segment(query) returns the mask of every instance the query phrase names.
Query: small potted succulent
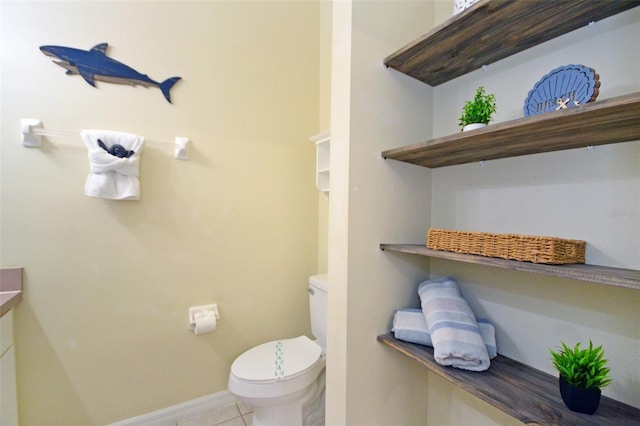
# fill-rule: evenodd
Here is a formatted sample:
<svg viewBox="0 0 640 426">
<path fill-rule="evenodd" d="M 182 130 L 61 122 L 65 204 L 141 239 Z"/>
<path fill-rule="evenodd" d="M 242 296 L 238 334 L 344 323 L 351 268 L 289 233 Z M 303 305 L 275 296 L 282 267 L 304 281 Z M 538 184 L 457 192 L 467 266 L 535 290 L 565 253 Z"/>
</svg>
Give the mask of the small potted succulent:
<svg viewBox="0 0 640 426">
<path fill-rule="evenodd" d="M 604 357 L 604 351 L 602 345 L 595 348 L 590 340 L 588 349 L 580 349 L 580 342 L 571 348 L 561 341 L 562 346 L 558 352 L 550 350 L 553 364 L 559 373 L 559 385 L 561 396 L 566 406 L 572 411 L 589 414 L 595 413 L 599 404 L 601 395 L 601 389 L 611 383 L 609 376 L 610 369 L 606 366 L 608 361 Z"/>
<path fill-rule="evenodd" d="M 486 94 L 483 86 L 479 86 L 473 100 L 466 102 L 463 108 L 461 117 L 459 119 L 459 124 L 463 131 L 467 131 L 486 126 L 489 122 L 496 111 L 496 102 L 494 94 Z"/>
</svg>

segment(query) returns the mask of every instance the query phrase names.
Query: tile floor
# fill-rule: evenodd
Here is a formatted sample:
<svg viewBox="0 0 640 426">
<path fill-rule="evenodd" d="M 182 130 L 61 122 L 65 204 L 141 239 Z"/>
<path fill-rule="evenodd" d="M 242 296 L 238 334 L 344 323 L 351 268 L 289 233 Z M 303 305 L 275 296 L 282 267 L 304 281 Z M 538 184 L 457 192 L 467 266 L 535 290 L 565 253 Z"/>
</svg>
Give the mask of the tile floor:
<svg viewBox="0 0 640 426">
<path fill-rule="evenodd" d="M 251 426 L 252 422 L 253 408 L 240 402 L 235 402 L 230 405 L 206 412 L 194 417 L 184 419 L 177 422 L 175 426 Z"/>
</svg>

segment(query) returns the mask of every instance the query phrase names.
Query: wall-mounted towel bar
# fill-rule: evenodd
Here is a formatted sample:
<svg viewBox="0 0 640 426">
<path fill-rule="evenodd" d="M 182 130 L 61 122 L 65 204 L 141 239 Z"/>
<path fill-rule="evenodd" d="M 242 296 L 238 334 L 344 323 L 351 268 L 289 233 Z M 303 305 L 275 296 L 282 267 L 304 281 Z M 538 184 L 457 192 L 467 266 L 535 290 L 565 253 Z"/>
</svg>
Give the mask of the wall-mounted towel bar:
<svg viewBox="0 0 640 426">
<path fill-rule="evenodd" d="M 42 143 L 42 136 L 59 137 L 69 139 L 79 139 L 80 132 L 75 132 L 58 130 L 44 129 L 42 123 L 39 119 L 28 119 L 26 118 L 21 120 L 22 145 L 26 147 L 40 147 Z M 177 136 L 174 143 L 175 147 L 175 159 L 189 160 L 189 150 L 190 140 L 186 137 L 181 137 Z M 171 142 L 149 140 L 145 140 L 145 143 L 156 144 L 170 144 Z"/>
</svg>

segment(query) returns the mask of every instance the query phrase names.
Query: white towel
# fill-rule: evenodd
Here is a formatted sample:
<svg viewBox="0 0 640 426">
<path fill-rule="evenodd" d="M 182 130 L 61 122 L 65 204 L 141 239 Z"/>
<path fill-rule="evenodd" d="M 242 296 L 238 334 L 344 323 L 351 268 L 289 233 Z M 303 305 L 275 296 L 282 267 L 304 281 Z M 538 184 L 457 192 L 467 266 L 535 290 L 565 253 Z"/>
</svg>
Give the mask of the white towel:
<svg viewBox="0 0 640 426">
<path fill-rule="evenodd" d="M 425 317 L 421 309 L 414 309 L 408 308 L 397 310 L 394 315 L 392 331 L 396 339 L 402 340 L 408 342 L 433 347 L 433 344 Z M 495 328 L 491 322 L 486 319 L 478 318 L 476 319 L 490 359 L 497 357 L 497 350 L 495 336 Z"/>
<path fill-rule="evenodd" d="M 85 192 L 86 196 L 118 200 L 139 200 L 140 196 L 139 171 L 139 159 L 144 143 L 144 138 L 138 135 L 104 130 L 81 130 L 81 137 L 88 150 L 90 170 L 85 186 Z"/>
<path fill-rule="evenodd" d="M 470 307 L 461 295 L 457 283 L 450 277 L 445 277 L 438 280 L 428 280 L 420 284 L 418 291 L 421 300 L 422 308 L 429 330 L 433 344 L 435 361 L 440 364 L 473 371 L 483 371 L 488 369 L 490 365 L 489 355 L 474 314 Z"/>
</svg>

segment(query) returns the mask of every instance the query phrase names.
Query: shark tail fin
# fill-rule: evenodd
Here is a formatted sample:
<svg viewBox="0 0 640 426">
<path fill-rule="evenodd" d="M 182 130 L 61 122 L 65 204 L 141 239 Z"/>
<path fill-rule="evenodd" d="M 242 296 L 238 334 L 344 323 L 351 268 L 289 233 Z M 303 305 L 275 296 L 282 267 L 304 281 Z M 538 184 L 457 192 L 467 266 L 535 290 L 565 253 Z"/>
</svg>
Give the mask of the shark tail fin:
<svg viewBox="0 0 640 426">
<path fill-rule="evenodd" d="M 181 79 L 181 77 L 173 77 L 166 80 L 160 84 L 160 88 L 164 96 L 169 103 L 171 103 L 170 92 L 171 88 L 175 85 L 177 81 Z"/>
</svg>

